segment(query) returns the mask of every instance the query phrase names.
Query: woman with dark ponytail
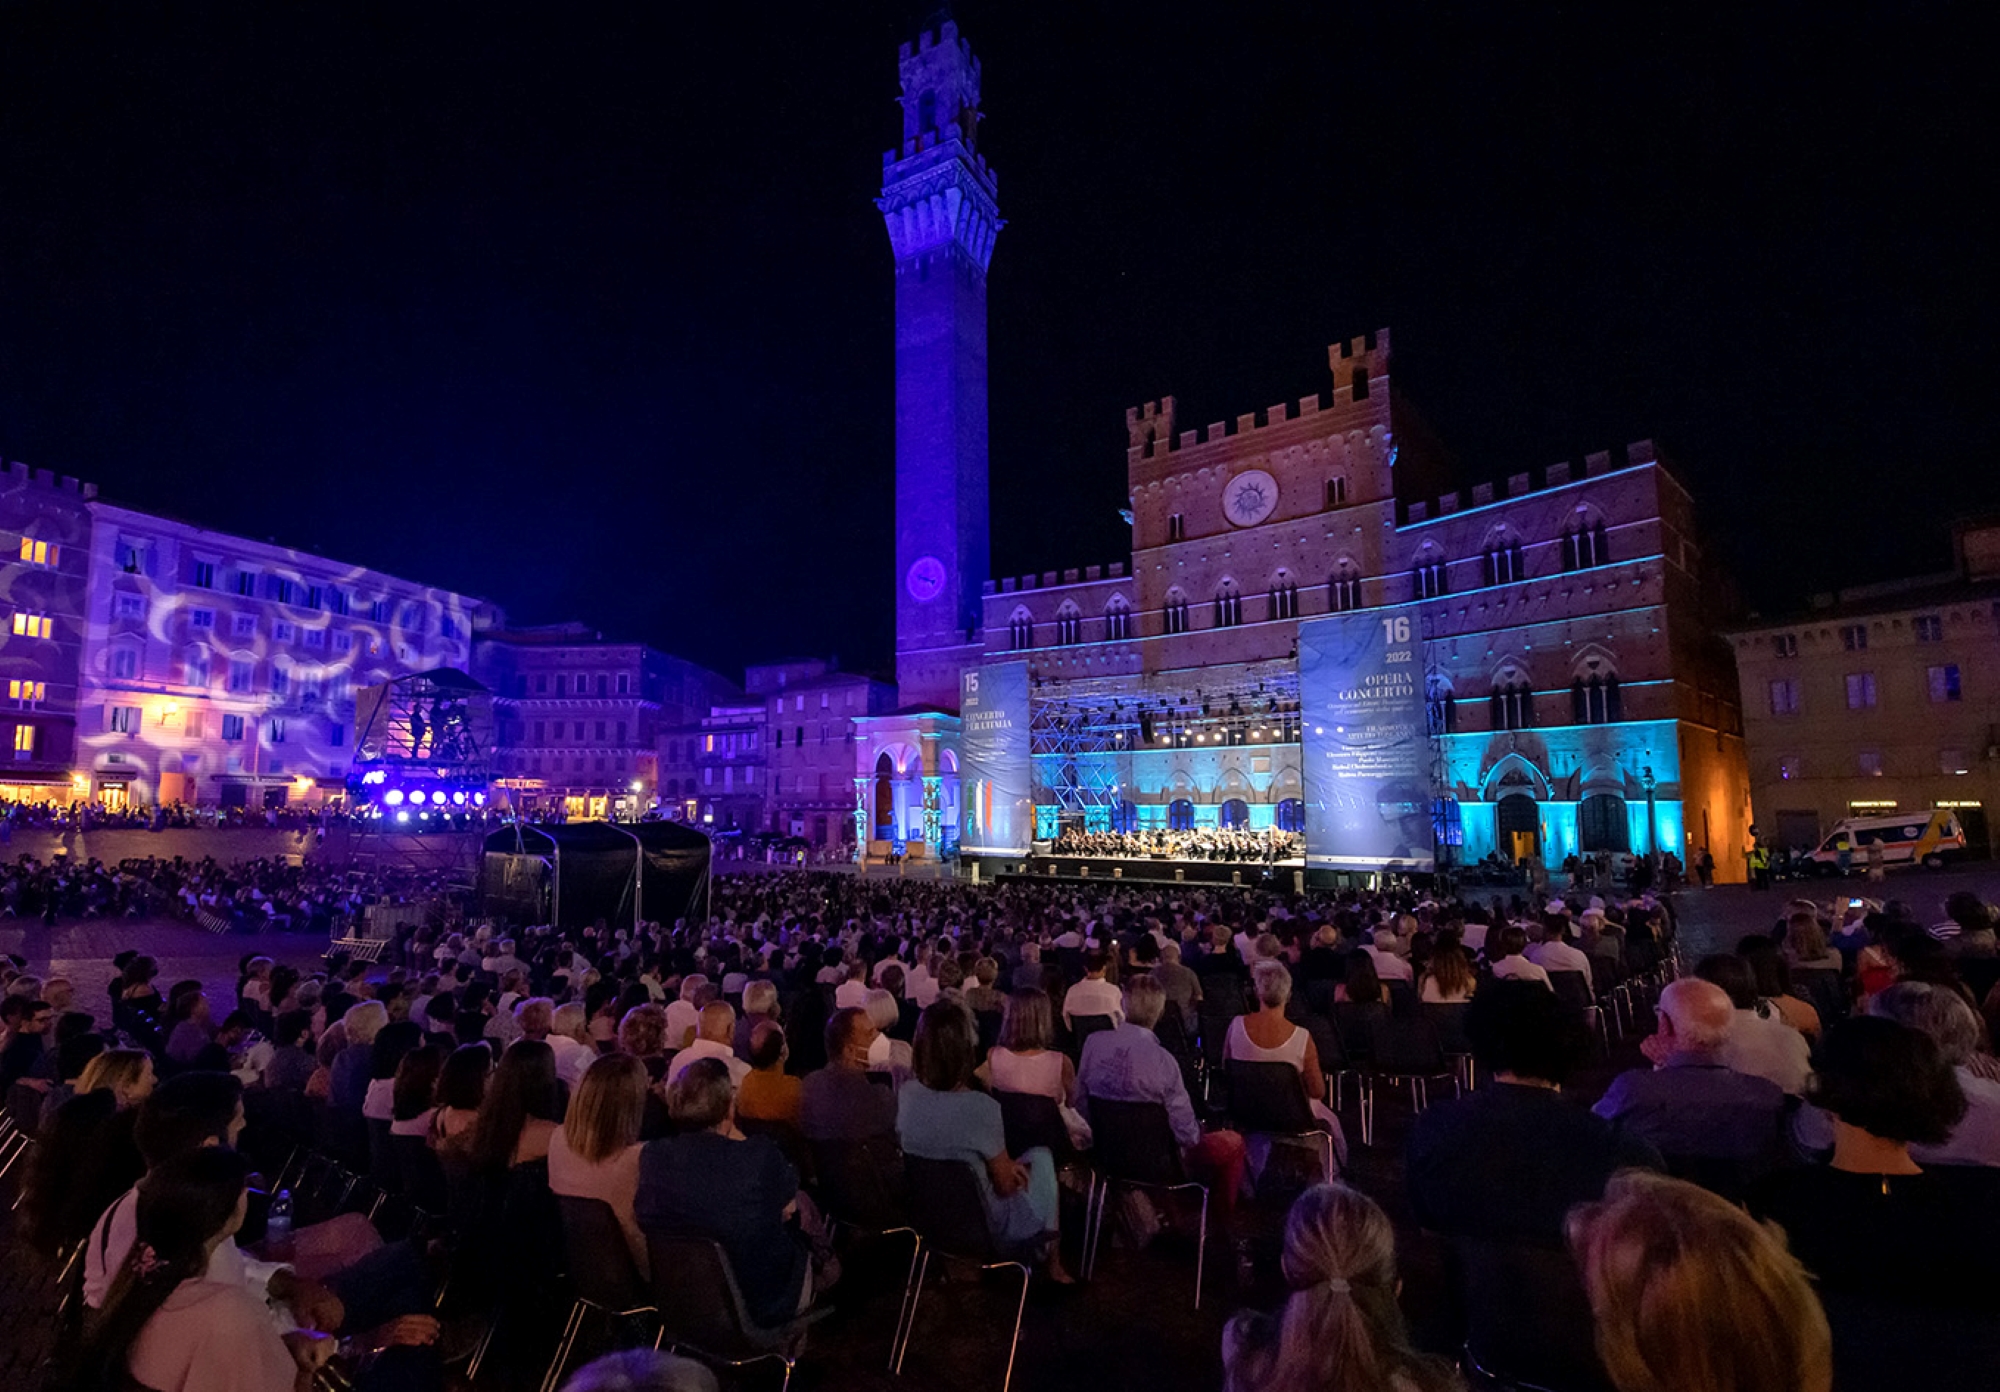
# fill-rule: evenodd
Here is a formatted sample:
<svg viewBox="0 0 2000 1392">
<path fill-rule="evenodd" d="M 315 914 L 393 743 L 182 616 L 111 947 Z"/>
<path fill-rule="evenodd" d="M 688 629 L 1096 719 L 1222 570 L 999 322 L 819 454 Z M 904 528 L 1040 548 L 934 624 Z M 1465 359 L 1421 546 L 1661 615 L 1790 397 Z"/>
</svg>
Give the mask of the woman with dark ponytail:
<svg viewBox="0 0 2000 1392">
<path fill-rule="evenodd" d="M 139 1183 L 136 1214 L 137 1239 L 85 1334 L 73 1392 L 102 1392 L 139 1385 L 157 1392 L 303 1392 L 334 1350 L 333 1339 L 305 1331 L 280 1336 L 266 1306 L 239 1280 L 210 1280 L 210 1257 L 240 1229 L 245 1211 L 248 1164 L 232 1150 L 206 1146 L 159 1164 Z"/>
<path fill-rule="evenodd" d="M 1238 1314 L 1224 1330 L 1225 1392 L 1451 1392 L 1463 1385 L 1447 1363 L 1416 1353 L 1409 1344 L 1399 1306 L 1393 1231 L 1386 1214 L 1374 1201 L 1340 1183 L 1310 1187 L 1292 1206 L 1287 1221 L 1281 1268 L 1292 1293 L 1278 1315 Z"/>
</svg>

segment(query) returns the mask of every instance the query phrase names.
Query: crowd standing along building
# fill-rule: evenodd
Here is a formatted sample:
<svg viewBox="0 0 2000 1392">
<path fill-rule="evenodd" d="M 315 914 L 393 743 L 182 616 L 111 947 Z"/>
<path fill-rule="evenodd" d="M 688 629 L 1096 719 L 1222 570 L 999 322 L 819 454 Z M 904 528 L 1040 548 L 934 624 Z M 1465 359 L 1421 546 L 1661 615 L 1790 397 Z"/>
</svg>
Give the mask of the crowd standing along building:
<svg viewBox="0 0 2000 1392">
<path fill-rule="evenodd" d="M 1955 810 L 1972 855 L 1992 854 L 1992 826 L 1986 810 L 2000 797 L 2000 521 L 1989 519 L 1954 528 L 1954 569 L 1818 596 L 1804 614 L 1742 626 L 1731 634 L 1741 686 L 1759 833 L 1773 849 L 1808 850 L 1845 818 L 1940 808 Z"/>
<path fill-rule="evenodd" d="M 952 849 L 982 789 L 960 788 L 962 673 L 1026 663 L 1034 835 L 1045 840 L 1064 828 L 1299 827 L 1306 818 L 1305 761 L 1314 732 L 1300 701 L 1299 624 L 1320 615 L 1378 613 L 1403 626 L 1422 669 L 1430 746 L 1427 775 L 1398 799 L 1430 812 L 1440 842 L 1460 861 L 1609 851 L 1713 853 L 1722 875 L 1740 877 L 1750 802 L 1735 679 L 1719 628 L 1731 588 L 1699 541 L 1691 497 L 1650 443 L 1461 489 L 1453 462 L 1392 384 L 1388 330 L 1329 349 L 1330 389 L 1198 430 L 1180 430 L 1172 396 L 1127 412 L 1133 551 L 1128 561 L 992 581 L 976 568 L 986 553 L 985 284 L 999 222 L 993 174 L 977 151 L 981 68 L 951 22 L 901 50 L 903 141 L 886 156 L 882 207 L 896 261 L 897 666 L 902 707 L 858 723 L 853 814 L 868 856 L 936 856 Z"/>
</svg>

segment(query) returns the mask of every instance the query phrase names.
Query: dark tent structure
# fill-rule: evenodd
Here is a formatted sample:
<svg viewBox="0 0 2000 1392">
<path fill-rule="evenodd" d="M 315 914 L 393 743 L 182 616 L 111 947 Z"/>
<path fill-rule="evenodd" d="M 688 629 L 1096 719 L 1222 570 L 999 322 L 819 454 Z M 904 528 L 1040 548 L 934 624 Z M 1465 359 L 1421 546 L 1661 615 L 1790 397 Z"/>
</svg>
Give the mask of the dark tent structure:
<svg viewBox="0 0 2000 1392">
<path fill-rule="evenodd" d="M 671 925 L 677 918 L 699 923 L 707 918 L 710 844 L 706 835 L 678 823 L 660 821 L 628 824 L 599 822 L 542 825 L 517 823 L 485 837 L 480 876 L 483 911 L 522 924 L 552 924 L 563 928 L 589 926 L 601 918 L 614 927 L 630 927 L 640 920 Z"/>
</svg>

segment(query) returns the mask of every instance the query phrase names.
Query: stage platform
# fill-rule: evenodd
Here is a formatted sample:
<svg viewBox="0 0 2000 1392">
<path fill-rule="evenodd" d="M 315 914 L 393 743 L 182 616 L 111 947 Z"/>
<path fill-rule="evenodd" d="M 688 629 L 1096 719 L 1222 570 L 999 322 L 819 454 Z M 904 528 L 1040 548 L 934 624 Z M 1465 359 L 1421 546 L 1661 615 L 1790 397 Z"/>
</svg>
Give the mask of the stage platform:
<svg viewBox="0 0 2000 1392">
<path fill-rule="evenodd" d="M 1301 858 L 1268 863 L 1129 857 L 1094 857 L 1039 854 L 1022 857 L 965 857 L 967 864 L 977 861 L 981 878 L 1048 879 L 1125 883 L 1237 885 L 1288 891 L 1304 887 L 1306 870 Z M 1316 872 L 1312 883 L 1320 883 L 1320 872 Z"/>
</svg>

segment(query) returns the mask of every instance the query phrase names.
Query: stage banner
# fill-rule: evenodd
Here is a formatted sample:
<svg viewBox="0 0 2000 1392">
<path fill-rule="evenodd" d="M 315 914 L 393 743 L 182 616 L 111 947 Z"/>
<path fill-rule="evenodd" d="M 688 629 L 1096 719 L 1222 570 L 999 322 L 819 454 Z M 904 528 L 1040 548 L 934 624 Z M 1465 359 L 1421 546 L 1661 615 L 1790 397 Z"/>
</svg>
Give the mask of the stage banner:
<svg viewBox="0 0 2000 1392">
<path fill-rule="evenodd" d="M 1302 708 L 1307 864 L 1313 867 L 1365 870 L 1392 868 L 1427 872 L 1434 868 L 1429 746 L 1418 614 L 1413 609 L 1330 615 L 1300 623 L 1298 643 Z"/>
<path fill-rule="evenodd" d="M 1031 783 L 1028 664 L 1024 661 L 966 669 L 961 675 L 960 853 L 964 854 L 1028 854 L 1035 827 Z"/>
</svg>

